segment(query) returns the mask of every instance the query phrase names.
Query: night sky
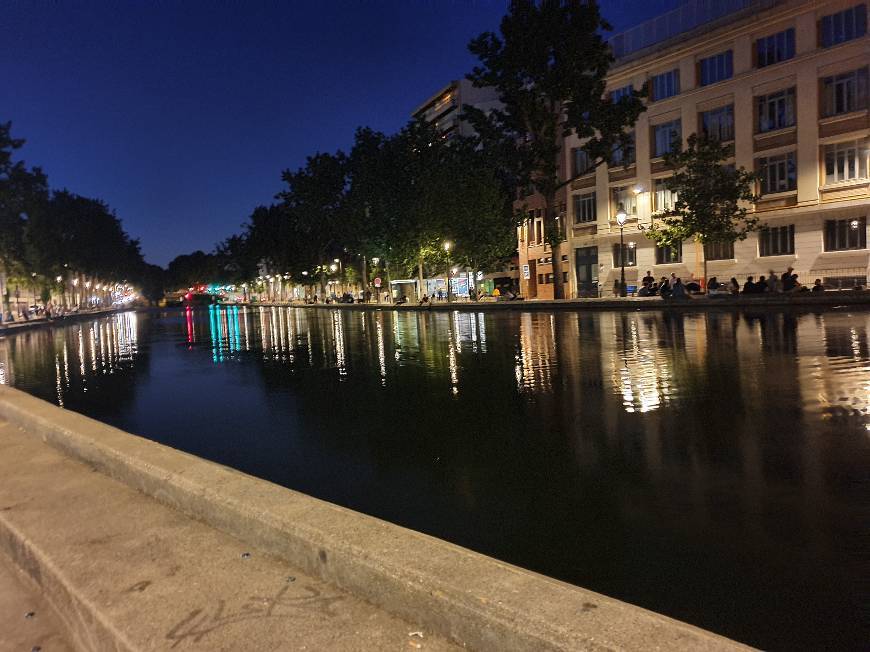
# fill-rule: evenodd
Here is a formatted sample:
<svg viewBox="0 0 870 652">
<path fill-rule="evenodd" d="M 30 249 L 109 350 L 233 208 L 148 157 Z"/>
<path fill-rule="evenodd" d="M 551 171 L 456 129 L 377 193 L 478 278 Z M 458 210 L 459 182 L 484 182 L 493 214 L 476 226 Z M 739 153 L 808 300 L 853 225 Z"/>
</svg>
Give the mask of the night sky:
<svg viewBox="0 0 870 652">
<path fill-rule="evenodd" d="M 3 3 L 0 49 L 0 121 L 13 121 L 13 135 L 28 140 L 21 154 L 28 164 L 43 166 L 51 186 L 106 200 L 117 212 L 131 236 L 140 238 L 148 262 L 164 265 L 175 256 L 198 249 L 208 250 L 239 228 L 256 205 L 270 202 L 281 188 L 280 171 L 300 166 L 309 153 L 349 148 L 355 128 L 362 125 L 393 133 L 407 121 L 412 110 L 440 88 L 469 71 L 474 62 L 466 47 L 472 37 L 485 30 L 495 30 L 508 2 L 493 0 L 395 0 L 295 2 L 61 2 L 10 0 Z M 680 4 L 678 0 L 603 1 L 605 14 L 619 31 Z"/>
</svg>

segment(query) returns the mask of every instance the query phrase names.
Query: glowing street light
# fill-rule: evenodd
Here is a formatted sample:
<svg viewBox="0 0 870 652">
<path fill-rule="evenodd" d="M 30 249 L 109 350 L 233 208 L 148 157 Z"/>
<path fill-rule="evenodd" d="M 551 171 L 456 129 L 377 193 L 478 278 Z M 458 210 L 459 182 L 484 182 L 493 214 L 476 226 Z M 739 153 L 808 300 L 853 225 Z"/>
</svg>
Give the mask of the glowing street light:
<svg viewBox="0 0 870 652">
<path fill-rule="evenodd" d="M 447 239 L 443 244 L 444 249 L 447 255 L 447 300 L 449 304 L 452 300 L 451 283 L 451 259 L 450 252 L 453 247 L 453 243 Z"/>
<path fill-rule="evenodd" d="M 625 280 L 625 268 L 624 231 L 624 227 L 627 220 L 627 214 L 622 203 L 619 203 L 617 212 L 615 218 L 620 230 L 620 262 L 621 266 L 620 285 L 620 297 L 627 297 L 627 292 Z"/>
</svg>

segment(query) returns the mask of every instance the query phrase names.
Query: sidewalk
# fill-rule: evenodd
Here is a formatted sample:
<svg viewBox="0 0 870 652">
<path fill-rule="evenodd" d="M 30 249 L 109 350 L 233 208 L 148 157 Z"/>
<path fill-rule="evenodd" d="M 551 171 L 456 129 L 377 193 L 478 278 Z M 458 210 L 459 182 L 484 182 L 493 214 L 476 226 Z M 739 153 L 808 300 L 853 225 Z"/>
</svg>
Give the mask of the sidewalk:
<svg viewBox="0 0 870 652">
<path fill-rule="evenodd" d="M 63 455 L 7 422 L 0 422 L 0 541 L 0 562 L 7 563 L 9 556 L 39 584 L 45 598 L 66 617 L 69 637 L 77 649 L 98 650 L 460 650 L 414 623 L 405 622 L 202 523 L 189 518 Z M 45 607 L 32 592 L 22 600 L 21 588 L 9 585 L 0 574 L 0 607 L 11 604 L 12 629 L 0 632 L 0 650 L 28 650 L 38 645 L 46 652 L 65 649 Z M 36 612 L 33 620 L 23 618 L 27 610 Z M 0 631 L 6 619 L 0 617 Z"/>
</svg>

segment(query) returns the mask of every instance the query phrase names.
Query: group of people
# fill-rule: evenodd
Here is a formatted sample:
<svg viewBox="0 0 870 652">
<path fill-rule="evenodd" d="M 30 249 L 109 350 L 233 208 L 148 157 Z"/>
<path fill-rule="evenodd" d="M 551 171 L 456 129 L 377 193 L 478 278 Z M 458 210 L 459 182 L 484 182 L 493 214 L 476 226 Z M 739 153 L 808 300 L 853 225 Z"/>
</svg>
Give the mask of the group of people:
<svg viewBox="0 0 870 652">
<path fill-rule="evenodd" d="M 816 293 L 826 291 L 821 279 L 816 279 L 811 287 L 801 284 L 793 268 L 789 267 L 783 274 L 778 275 L 771 269 L 768 275 L 760 275 L 757 280 L 752 276 L 748 276 L 742 287 L 734 276 L 727 284 L 720 283 L 715 276 L 709 278 L 707 284 L 707 294 L 712 295 L 746 295 L 772 293 L 787 293 L 811 291 Z M 700 293 L 702 289 L 700 284 L 692 278 L 684 284 L 681 279 L 672 273 L 670 277 L 662 277 L 658 282 L 648 270 L 636 295 L 641 297 L 660 296 L 664 298 L 687 298 L 689 294 Z M 620 281 L 616 280 L 614 284 L 614 295 L 619 295 L 621 290 Z"/>
<path fill-rule="evenodd" d="M 681 278 L 672 273 L 670 278 L 664 276 L 657 282 L 648 270 L 646 275 L 642 280 L 642 285 L 638 290 L 637 295 L 643 297 L 660 296 L 663 298 L 687 298 L 690 293 L 701 292 L 701 287 L 699 283 L 692 278 L 684 284 Z M 615 293 L 619 291 L 619 287 L 615 287 Z"/>
</svg>

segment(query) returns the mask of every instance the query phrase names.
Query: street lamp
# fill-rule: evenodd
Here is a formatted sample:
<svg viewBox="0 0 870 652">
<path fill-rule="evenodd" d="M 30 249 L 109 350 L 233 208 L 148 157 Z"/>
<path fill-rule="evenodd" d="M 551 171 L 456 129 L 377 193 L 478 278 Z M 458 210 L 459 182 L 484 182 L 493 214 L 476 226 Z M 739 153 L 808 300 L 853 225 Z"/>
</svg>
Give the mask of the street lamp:
<svg viewBox="0 0 870 652">
<path fill-rule="evenodd" d="M 445 251 L 447 255 L 447 300 L 449 304 L 452 300 L 451 283 L 451 260 L 450 253 L 453 246 L 453 243 L 449 241 L 445 241 L 443 245 Z"/>
<path fill-rule="evenodd" d="M 619 252 L 620 256 L 621 271 L 620 280 L 620 297 L 626 297 L 627 295 L 625 279 L 625 267 L 624 234 L 624 227 L 627 219 L 627 215 L 623 203 L 619 203 L 617 212 L 615 218 L 620 230 L 620 248 Z"/>
</svg>

